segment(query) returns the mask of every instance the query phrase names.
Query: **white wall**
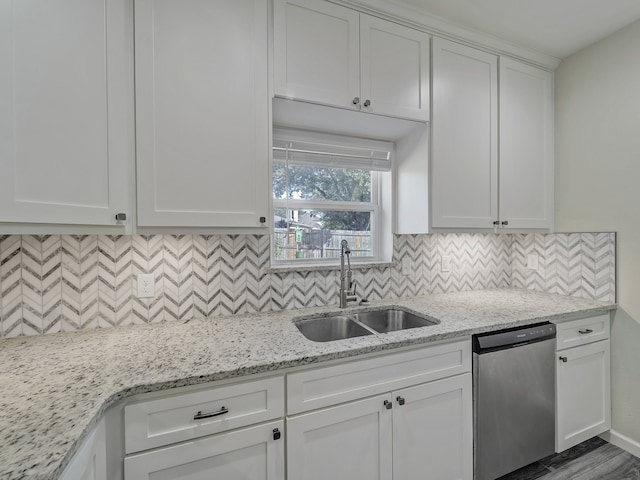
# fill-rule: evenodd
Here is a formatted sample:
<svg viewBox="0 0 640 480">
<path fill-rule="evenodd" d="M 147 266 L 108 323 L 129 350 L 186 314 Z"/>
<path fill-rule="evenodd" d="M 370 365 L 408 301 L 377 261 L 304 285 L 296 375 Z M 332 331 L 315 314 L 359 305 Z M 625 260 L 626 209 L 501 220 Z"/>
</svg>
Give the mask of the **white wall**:
<svg viewBox="0 0 640 480">
<path fill-rule="evenodd" d="M 556 231 L 618 231 L 618 302 L 620 307 L 614 318 L 612 330 L 612 381 L 613 429 L 640 443 L 640 301 L 640 20 L 609 37 L 565 59 L 556 72 Z"/>
</svg>

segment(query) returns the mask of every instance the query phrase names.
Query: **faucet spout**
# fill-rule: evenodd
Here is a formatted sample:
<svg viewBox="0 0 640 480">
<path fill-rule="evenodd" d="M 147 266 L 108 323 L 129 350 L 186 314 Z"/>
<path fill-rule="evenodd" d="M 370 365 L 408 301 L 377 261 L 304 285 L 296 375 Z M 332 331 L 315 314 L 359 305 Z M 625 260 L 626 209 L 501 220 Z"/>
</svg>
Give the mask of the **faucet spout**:
<svg viewBox="0 0 640 480">
<path fill-rule="evenodd" d="M 341 252 L 340 259 L 341 257 L 340 272 L 340 281 L 339 304 L 340 308 L 346 308 L 349 301 L 357 301 L 355 282 L 352 281 L 352 273 L 350 265 L 350 257 L 351 251 L 347 241 L 342 239 L 341 246 Z M 347 267 L 345 271 L 345 256 L 347 260 Z"/>
</svg>

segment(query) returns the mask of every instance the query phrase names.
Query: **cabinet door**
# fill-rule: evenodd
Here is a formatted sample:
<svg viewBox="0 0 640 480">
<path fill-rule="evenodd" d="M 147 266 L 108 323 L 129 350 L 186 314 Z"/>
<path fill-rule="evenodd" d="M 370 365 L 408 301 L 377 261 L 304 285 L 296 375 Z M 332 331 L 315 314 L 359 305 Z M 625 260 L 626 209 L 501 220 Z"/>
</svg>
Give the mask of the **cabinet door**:
<svg viewBox="0 0 640 480">
<path fill-rule="evenodd" d="M 142 226 L 188 226 L 261 227 L 260 217 L 267 217 L 268 195 L 268 155 L 267 30 L 267 3 L 262 0 L 137 0 L 135 4 L 136 50 L 136 105 L 138 189 L 138 223 Z"/>
<path fill-rule="evenodd" d="M 610 429 L 610 350 L 609 339 L 566 350 L 558 353 L 557 372 L 556 378 L 557 384 L 557 407 L 556 422 L 557 442 L 556 451 L 561 452 L 592 437 Z"/>
<path fill-rule="evenodd" d="M 86 438 L 68 465 L 60 476 L 60 480 L 107 480 L 106 440 L 105 425 L 105 421 L 103 418 L 92 432 Z"/>
<path fill-rule="evenodd" d="M 329 3 L 312 0 L 274 0 L 274 57 L 275 95 L 355 109 L 359 106 L 354 103 L 354 98 L 360 96 L 359 36 L 359 14 L 353 10 Z"/>
<path fill-rule="evenodd" d="M 361 15 L 360 22 L 361 86 L 361 94 L 362 110 L 370 112 L 425 121 L 429 120 L 429 108 L 430 36 L 424 33 L 367 15 Z"/>
<path fill-rule="evenodd" d="M 274 428 L 282 434 L 283 422 L 279 421 L 234 431 L 143 453 L 127 457 L 124 462 L 125 480 L 140 480 L 144 479 L 189 480 L 231 479 L 238 480 L 284 480 L 284 437 L 274 438 Z"/>
<path fill-rule="evenodd" d="M 491 228 L 498 217 L 497 206 L 498 182 L 497 103 L 497 57 L 493 55 L 435 37 L 433 41 L 432 81 L 433 86 L 431 181 L 431 226 L 437 228 Z"/>
<path fill-rule="evenodd" d="M 499 214 L 501 223 L 508 220 L 508 228 L 524 228 L 551 229 L 553 225 L 554 174 L 553 135 L 553 106 L 552 73 L 505 58 L 500 58 L 500 195 Z"/>
<path fill-rule="evenodd" d="M 130 204 L 129 185 L 133 163 L 132 40 L 130 2 L 125 0 L 23 0 L 17 1 L 5 0 L 0 4 L 0 155 L 0 222 L 106 225 L 116 225 L 115 213 L 127 213 Z"/>
<path fill-rule="evenodd" d="M 390 401 L 388 394 L 321 410 L 287 419 L 287 462 L 288 478 L 299 480 L 390 480 L 392 476 L 392 411 L 385 408 L 384 401 Z"/>
<path fill-rule="evenodd" d="M 471 480 L 473 465 L 472 406 L 472 385 L 471 374 L 465 374 L 393 392 L 393 447 L 394 451 L 393 474 L 394 480 L 410 480 L 427 477 L 431 480 Z"/>
</svg>

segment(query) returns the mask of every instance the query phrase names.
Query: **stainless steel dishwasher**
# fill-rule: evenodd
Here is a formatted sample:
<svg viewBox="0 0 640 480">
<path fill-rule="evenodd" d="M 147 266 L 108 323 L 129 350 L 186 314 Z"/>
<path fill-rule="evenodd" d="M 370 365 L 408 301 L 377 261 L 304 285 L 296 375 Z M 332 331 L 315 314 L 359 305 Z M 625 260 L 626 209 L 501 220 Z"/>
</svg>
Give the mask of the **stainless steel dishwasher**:
<svg viewBox="0 0 640 480">
<path fill-rule="evenodd" d="M 475 335 L 473 341 L 474 409 L 474 476 L 476 480 L 493 480 L 555 452 L 555 324 L 544 323 L 536 325 Z"/>
</svg>

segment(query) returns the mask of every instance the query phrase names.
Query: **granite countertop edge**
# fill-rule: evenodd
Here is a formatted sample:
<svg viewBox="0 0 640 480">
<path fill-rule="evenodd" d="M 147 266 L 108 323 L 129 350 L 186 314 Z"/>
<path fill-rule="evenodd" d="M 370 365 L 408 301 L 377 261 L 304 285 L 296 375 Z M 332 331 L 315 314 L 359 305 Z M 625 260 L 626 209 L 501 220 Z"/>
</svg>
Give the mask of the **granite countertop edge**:
<svg viewBox="0 0 640 480">
<path fill-rule="evenodd" d="M 101 374 L 111 382 L 104 393 L 82 391 L 84 377 L 80 375 L 79 388 L 71 394 L 88 397 L 88 404 L 73 425 L 73 433 L 55 445 L 39 445 L 31 455 L 20 454 L 22 448 L 9 440 L 9 445 L 18 454 L 11 466 L 11 458 L 4 458 L 6 438 L 0 440 L 0 478 L 56 479 L 60 476 L 82 443 L 109 408 L 126 398 L 145 393 L 282 370 L 344 358 L 464 337 L 483 332 L 548 321 L 564 321 L 608 312 L 616 308 L 616 304 L 517 289 L 491 289 L 373 302 L 368 305 L 347 310 L 365 310 L 391 306 L 413 311 L 439 321 L 436 326 L 324 343 L 310 342 L 299 333 L 293 324 L 295 318 L 321 315 L 341 311 L 335 306 L 193 320 L 186 323 L 169 322 L 162 324 L 125 327 L 100 331 L 54 334 L 42 337 L 28 337 L 0 340 L 8 348 L 0 349 L 0 360 L 10 369 L 12 364 L 2 354 L 15 349 L 14 355 L 24 346 L 45 353 L 58 347 L 63 358 L 67 347 L 77 365 L 89 360 L 78 346 L 85 342 L 91 347 L 94 341 L 104 348 L 108 361 L 130 361 L 134 371 L 129 382 L 123 369 L 107 370 Z M 194 331 L 198 334 L 208 332 L 217 337 L 214 341 L 227 342 L 226 350 L 240 349 L 244 353 L 252 348 L 252 342 L 265 344 L 267 331 L 274 337 L 274 349 L 255 353 L 257 357 L 224 363 L 224 349 L 215 356 L 210 353 L 212 346 L 197 345 L 202 351 L 202 359 L 193 360 L 197 355 L 173 361 L 167 372 L 155 372 L 147 382 L 141 369 L 141 356 L 148 355 L 152 361 L 162 357 L 158 350 L 163 342 L 174 342 L 170 347 L 183 348 L 181 333 L 186 342 L 195 341 L 187 336 Z M 256 329 L 255 334 L 237 341 L 233 335 L 243 336 L 237 328 L 244 322 Z M 11 412 L 0 412 L 0 427 L 8 426 Z M 13 381 L 30 372 L 28 365 L 13 374 Z M 55 385 L 71 382 L 73 378 L 51 378 L 50 383 Z M 26 386 L 27 393 L 45 405 L 47 398 L 40 398 Z M 64 391 L 54 388 L 55 401 L 61 402 Z M 142 339 L 148 342 L 147 350 L 135 348 Z M 47 428 L 46 421 L 44 425 L 32 425 L 36 432 Z M 292 349 L 284 354 L 273 353 L 279 348 Z M 50 431 L 43 432 L 44 437 L 58 438 Z M 195 373 L 190 375 L 183 368 L 190 369 L 194 366 Z M 41 380 L 30 383 L 33 388 L 41 384 Z M 208 366 L 207 360 L 221 360 Z M 106 337 L 115 337 L 113 346 Z M 71 409 L 68 416 L 79 413 Z M 29 442 L 20 436 L 18 441 Z M 62 420 L 73 421 L 63 415 Z M 477 315 L 481 320 L 470 320 Z M 17 405 L 18 411 L 26 407 Z"/>
</svg>

